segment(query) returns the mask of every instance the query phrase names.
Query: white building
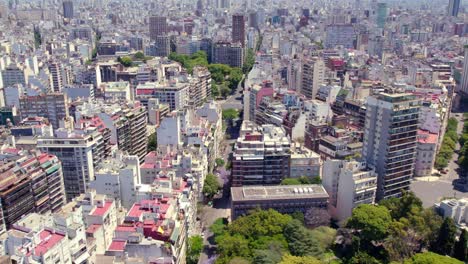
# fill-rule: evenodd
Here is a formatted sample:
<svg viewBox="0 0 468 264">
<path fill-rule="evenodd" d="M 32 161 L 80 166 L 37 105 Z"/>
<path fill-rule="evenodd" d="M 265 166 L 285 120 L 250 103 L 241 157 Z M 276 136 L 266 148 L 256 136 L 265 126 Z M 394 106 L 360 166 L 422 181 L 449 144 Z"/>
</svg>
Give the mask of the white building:
<svg viewBox="0 0 468 264">
<path fill-rule="evenodd" d="M 181 128 L 181 119 L 182 113 L 180 112 L 172 111 L 167 117 L 163 119 L 160 125 L 157 129 L 158 147 L 168 146 L 172 146 L 176 147 L 182 145 Z"/>
<path fill-rule="evenodd" d="M 45 137 L 37 139 L 37 148 L 43 152 L 55 155 L 64 163 L 63 169 L 65 188 L 66 196 L 68 201 L 86 192 L 89 182 L 94 180 L 94 164 L 98 164 L 104 155 L 103 151 L 104 145 L 102 134 L 98 132 L 96 128 L 89 128 L 84 130 L 69 131 L 65 129 L 57 129 L 55 137 Z"/>
<path fill-rule="evenodd" d="M 328 160 L 323 163 L 322 184 L 330 196 L 329 203 L 332 217 L 340 222 L 351 216 L 353 208 L 354 208 L 361 204 L 370 204 L 374 203 L 377 189 L 377 175 L 374 170 L 368 168 L 366 164 L 355 161 L 333 160 Z"/>
<path fill-rule="evenodd" d="M 464 228 L 467 228 L 466 224 L 468 219 L 468 212 L 467 208 L 468 202 L 468 198 L 463 198 L 458 200 L 454 199 L 449 199 L 441 201 L 440 204 L 435 205 L 438 210 L 442 215 L 444 217 L 449 217 L 453 219 L 457 225 L 458 225 Z"/>
<path fill-rule="evenodd" d="M 98 194 L 104 194 L 115 199 L 118 203 L 118 207 L 121 206 L 128 209 L 136 202 L 134 192 L 135 194 L 135 186 L 141 183 L 140 166 L 138 156 L 131 156 L 125 155 L 121 152 L 114 152 L 112 157 L 110 157 L 102 161 L 95 170 L 95 180 L 89 183 L 90 189 L 95 189 Z"/>
<path fill-rule="evenodd" d="M 310 118 L 314 120 L 321 121 L 329 121 L 333 114 L 332 110 L 329 103 L 313 99 L 314 100 L 305 101 L 304 103 L 304 107 L 309 113 L 310 111 Z"/>
<path fill-rule="evenodd" d="M 141 101 L 143 105 L 147 106 L 148 99 L 153 98 L 157 98 L 162 103 L 168 104 L 171 111 L 176 110 L 182 109 L 188 105 L 189 97 L 189 90 L 190 86 L 189 83 L 184 83 L 172 81 L 168 84 L 163 84 L 152 82 L 148 82 L 144 84 L 139 84 L 136 88 L 136 94 L 135 96 L 137 100 Z"/>
<path fill-rule="evenodd" d="M 302 72 L 301 87 L 300 92 L 309 99 L 315 99 L 317 93 L 320 86 L 324 83 L 325 73 L 325 65 L 323 60 L 320 58 L 313 57 L 315 58 L 309 58 L 304 60 L 302 66 Z"/>
<path fill-rule="evenodd" d="M 100 87 L 104 94 L 104 99 L 107 101 L 130 101 L 134 98 L 133 97 L 131 89 L 130 84 L 129 82 L 122 81 L 120 82 L 109 82 L 101 83 Z"/>
<path fill-rule="evenodd" d="M 296 144 L 292 144 L 290 162 L 290 178 L 298 178 L 304 176 L 309 178 L 320 177 L 321 169 L 322 164 L 320 159 L 320 155 L 304 147 L 301 147 Z"/>
<path fill-rule="evenodd" d="M 66 94 L 71 101 L 73 101 L 79 98 L 84 99 L 94 99 L 95 94 L 94 93 L 94 86 L 91 84 L 73 84 L 69 85 L 65 85 L 62 90 L 64 94 Z"/>
</svg>

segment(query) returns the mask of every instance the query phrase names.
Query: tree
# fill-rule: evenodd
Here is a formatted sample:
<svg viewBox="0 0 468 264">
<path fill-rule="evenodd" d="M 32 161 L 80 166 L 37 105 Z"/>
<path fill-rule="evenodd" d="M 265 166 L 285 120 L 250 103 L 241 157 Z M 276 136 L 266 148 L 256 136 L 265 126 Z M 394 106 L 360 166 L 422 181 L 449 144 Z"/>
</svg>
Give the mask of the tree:
<svg viewBox="0 0 468 264">
<path fill-rule="evenodd" d="M 464 263 L 456 259 L 446 256 L 439 255 L 435 253 L 431 252 L 426 252 L 424 253 L 420 253 L 416 254 L 409 259 L 404 262 L 404 264 L 462 264 Z"/>
<path fill-rule="evenodd" d="M 351 264 L 379 264 L 382 263 L 372 256 L 371 256 L 365 252 L 359 252 L 354 256 L 352 257 L 348 263 Z"/>
<path fill-rule="evenodd" d="M 145 56 L 143 52 L 139 51 L 134 54 L 134 58 L 138 60 L 145 60 L 146 57 Z"/>
<path fill-rule="evenodd" d="M 222 116 L 223 120 L 233 120 L 239 118 L 239 111 L 237 109 L 229 108 L 231 109 L 226 109 L 222 111 Z"/>
<path fill-rule="evenodd" d="M 287 243 L 286 246 L 282 243 L 278 241 L 272 241 L 267 244 L 267 245 L 265 249 L 255 250 L 254 252 L 253 259 L 253 263 L 260 264 L 275 264 L 280 262 L 283 254 L 288 251 L 287 250 Z"/>
<path fill-rule="evenodd" d="M 466 262 L 468 259 L 468 232 L 465 230 L 467 229 L 463 229 L 460 236 L 458 240 L 455 244 L 454 248 L 454 252 L 453 257 L 454 257 L 459 260 L 462 261 Z"/>
<path fill-rule="evenodd" d="M 316 228 L 315 228 L 310 231 L 311 237 L 318 242 L 319 246 L 325 250 L 331 248 L 334 244 L 337 233 L 337 230 L 334 229 L 326 226 L 321 226 Z"/>
<path fill-rule="evenodd" d="M 255 63 L 255 54 L 253 50 L 254 49 L 248 49 L 247 52 L 246 58 L 244 64 L 242 68 L 243 73 L 246 74 L 250 72 L 253 67 L 253 66 Z"/>
<path fill-rule="evenodd" d="M 418 234 L 410 227 L 408 221 L 403 218 L 399 221 L 395 221 L 390 225 L 389 230 L 389 236 L 385 240 L 383 245 L 391 261 L 401 262 L 411 256 L 419 249 L 420 245 L 420 238 Z"/>
<path fill-rule="evenodd" d="M 281 181 L 280 185 L 300 185 L 301 183 L 298 178 L 286 178 Z"/>
<path fill-rule="evenodd" d="M 284 255 L 280 263 L 278 264 L 320 264 L 321 262 L 317 259 L 313 257 L 307 256 L 297 257 L 299 256 L 294 256 L 287 254 L 285 255 Z"/>
<path fill-rule="evenodd" d="M 211 89 L 211 96 L 214 98 L 218 97 L 220 94 L 220 92 L 217 84 L 213 81 L 212 80 Z"/>
<path fill-rule="evenodd" d="M 249 262 L 247 259 L 239 257 L 235 257 L 228 262 L 230 264 L 250 264 L 250 260 Z"/>
<path fill-rule="evenodd" d="M 317 241 L 312 239 L 310 231 L 303 226 L 298 220 L 294 220 L 288 223 L 284 229 L 284 235 L 288 243 L 290 253 L 296 256 L 304 256 L 309 255 L 314 256 L 318 256 L 323 255 L 324 251 L 319 245 Z"/>
<path fill-rule="evenodd" d="M 422 202 L 413 192 L 408 192 L 406 190 L 400 198 L 391 197 L 393 198 L 386 199 L 380 202 L 379 205 L 384 206 L 389 210 L 391 215 L 393 219 L 399 220 L 401 218 L 407 218 L 411 215 L 420 213 L 423 209 Z"/>
<path fill-rule="evenodd" d="M 126 56 L 124 57 L 118 57 L 118 62 L 122 64 L 125 67 L 131 67 L 133 63 L 132 59 L 130 57 Z"/>
<path fill-rule="evenodd" d="M 214 223 L 210 226 L 210 230 L 214 235 L 215 237 L 218 236 L 222 235 L 228 231 L 226 221 L 227 220 L 223 218 L 219 218 L 214 221 Z"/>
<path fill-rule="evenodd" d="M 388 231 L 388 228 L 392 220 L 389 210 L 384 206 L 364 204 L 360 205 L 353 210 L 352 215 L 349 219 L 347 223 L 347 228 L 352 228 L 361 232 L 361 239 L 366 242 L 377 241 L 383 240 L 386 236 Z"/>
<path fill-rule="evenodd" d="M 454 222 L 452 218 L 446 217 L 440 228 L 439 233 L 437 239 L 433 245 L 432 250 L 437 253 L 443 255 L 451 255 L 455 242 L 455 237 L 457 228 L 456 227 Z"/>
<path fill-rule="evenodd" d="M 327 208 L 323 208 L 313 207 L 309 209 L 308 209 L 305 215 L 305 224 L 309 227 L 329 226 L 331 218 L 329 213 L 328 212 Z"/>
<path fill-rule="evenodd" d="M 148 139 L 148 152 L 153 151 L 155 151 L 157 148 L 157 133 L 154 133 L 150 135 Z"/>
<path fill-rule="evenodd" d="M 271 210 L 258 210 L 251 212 L 248 216 L 241 217 L 232 222 L 229 227 L 229 231 L 234 234 L 239 234 L 247 237 L 256 239 L 262 236 L 273 236 L 278 234 L 282 234 L 284 229 L 289 222 L 291 222 L 292 218 L 291 216 L 282 214 L 274 210 L 270 209 Z"/>
<path fill-rule="evenodd" d="M 233 235 L 228 234 L 224 234 L 215 238 L 216 243 L 220 254 L 220 259 L 225 263 L 230 263 L 225 260 L 229 260 L 235 257 L 250 258 L 251 252 L 249 246 L 249 241 L 239 234 Z"/>
<path fill-rule="evenodd" d="M 212 174 L 208 174 L 205 179 L 203 189 L 202 191 L 205 196 L 210 199 L 213 198 L 214 195 L 218 193 L 222 186 L 220 184 L 216 176 Z"/>
<path fill-rule="evenodd" d="M 223 167 L 225 165 L 225 161 L 221 158 L 216 158 L 215 161 L 217 167 Z"/>
<path fill-rule="evenodd" d="M 221 96 L 225 98 L 231 94 L 231 90 L 228 86 L 223 83 L 219 87 L 219 92 Z"/>
<path fill-rule="evenodd" d="M 202 253 L 203 245 L 203 238 L 200 236 L 191 236 L 193 237 L 189 237 L 188 241 L 187 252 L 187 263 L 190 264 L 194 264 L 198 263 L 199 258 L 201 251 Z"/>
</svg>

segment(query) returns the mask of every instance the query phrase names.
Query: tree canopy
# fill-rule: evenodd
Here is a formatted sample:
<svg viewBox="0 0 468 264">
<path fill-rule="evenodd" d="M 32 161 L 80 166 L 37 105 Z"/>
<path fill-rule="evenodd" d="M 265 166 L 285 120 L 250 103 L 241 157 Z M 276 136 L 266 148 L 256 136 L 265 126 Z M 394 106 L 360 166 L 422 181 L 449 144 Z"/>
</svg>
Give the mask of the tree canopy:
<svg viewBox="0 0 468 264">
<path fill-rule="evenodd" d="M 125 67 L 131 67 L 133 64 L 133 62 L 131 58 L 127 56 L 123 56 L 125 57 L 118 57 L 118 62 L 122 64 Z"/>
<path fill-rule="evenodd" d="M 208 174 L 205 179 L 203 189 L 202 191 L 205 196 L 210 199 L 220 190 L 222 186 L 220 184 L 216 176 L 212 174 Z"/>
<path fill-rule="evenodd" d="M 360 231 L 364 240 L 371 241 L 375 241 L 384 239 L 388 231 L 388 228 L 391 222 L 391 216 L 389 211 L 385 206 L 364 204 L 360 205 L 353 210 L 352 215 L 348 221 L 347 227 L 355 229 Z"/>
<path fill-rule="evenodd" d="M 466 229 L 463 229 L 460 235 L 458 240 L 455 244 L 454 248 L 454 252 L 453 257 L 461 261 L 462 261 L 466 262 L 468 259 L 468 231 L 467 233 Z"/>
<path fill-rule="evenodd" d="M 187 252 L 187 264 L 197 264 L 199 259 L 200 253 L 202 252 L 203 248 L 203 238 L 200 236 L 191 236 L 193 237 L 189 237 L 188 241 Z"/>
<path fill-rule="evenodd" d="M 458 260 L 447 256 L 443 256 L 432 252 L 426 252 L 424 253 L 420 253 L 416 254 L 409 259 L 404 262 L 404 264 L 455 264 L 462 264 L 464 263 Z"/>
<path fill-rule="evenodd" d="M 224 109 L 222 112 L 222 116 L 223 120 L 233 120 L 239 118 L 239 111 L 236 109 L 230 108 L 228 109 Z"/>
</svg>

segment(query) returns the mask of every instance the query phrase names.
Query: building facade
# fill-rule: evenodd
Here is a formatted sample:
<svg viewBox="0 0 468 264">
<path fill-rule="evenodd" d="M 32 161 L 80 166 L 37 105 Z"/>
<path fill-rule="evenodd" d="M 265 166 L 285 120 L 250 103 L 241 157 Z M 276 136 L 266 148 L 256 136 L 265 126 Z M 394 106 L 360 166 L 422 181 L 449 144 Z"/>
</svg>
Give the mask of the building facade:
<svg viewBox="0 0 468 264">
<path fill-rule="evenodd" d="M 291 143 L 284 129 L 273 125 L 264 125 L 260 127 L 250 121 L 244 121 L 241 126 L 240 135 L 235 144 L 232 162 L 231 182 L 234 187 L 249 185 L 264 185 L 279 184 L 285 178 L 289 177 L 290 171 L 290 167 L 289 163 L 290 155 L 289 151 Z"/>
<path fill-rule="evenodd" d="M 377 187 L 377 175 L 373 169 L 368 168 L 366 164 L 355 161 L 333 160 L 325 160 L 323 167 L 322 182 L 324 187 L 330 196 L 329 202 L 331 215 L 335 220 L 342 221 L 350 217 L 354 208 L 361 204 L 374 204 Z"/>
<path fill-rule="evenodd" d="M 251 211 L 259 208 L 263 210 L 274 209 L 281 213 L 290 214 L 296 212 L 306 213 L 310 208 L 327 208 L 329 196 L 322 185 L 293 185 L 285 186 L 282 185 L 278 186 L 260 186 L 238 187 L 231 187 L 231 219 L 234 220 L 241 216 L 248 214 Z"/>
<path fill-rule="evenodd" d="M 402 93 L 391 94 L 383 93 L 377 96 L 368 97 L 366 105 L 366 114 L 363 145 L 363 158 L 371 168 L 374 168 L 378 175 L 378 179 L 377 200 L 400 196 L 402 190 L 409 190 L 410 183 L 414 173 L 414 168 L 417 146 L 417 141 L 418 121 L 420 109 L 420 102 L 415 95 Z"/>
</svg>

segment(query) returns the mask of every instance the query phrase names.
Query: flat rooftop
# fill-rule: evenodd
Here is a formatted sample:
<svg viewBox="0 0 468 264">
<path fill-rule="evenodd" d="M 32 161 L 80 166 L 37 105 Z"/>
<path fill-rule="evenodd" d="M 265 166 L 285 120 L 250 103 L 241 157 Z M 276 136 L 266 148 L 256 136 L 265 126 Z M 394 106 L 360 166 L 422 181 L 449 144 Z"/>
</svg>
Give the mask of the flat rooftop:
<svg viewBox="0 0 468 264">
<path fill-rule="evenodd" d="M 231 187 L 231 193 L 232 201 L 247 201 L 270 200 L 293 199 L 327 198 L 330 197 L 322 185 L 316 184 L 312 184 L 310 185 L 287 185 L 265 186 L 253 186 L 235 187 Z"/>
</svg>

